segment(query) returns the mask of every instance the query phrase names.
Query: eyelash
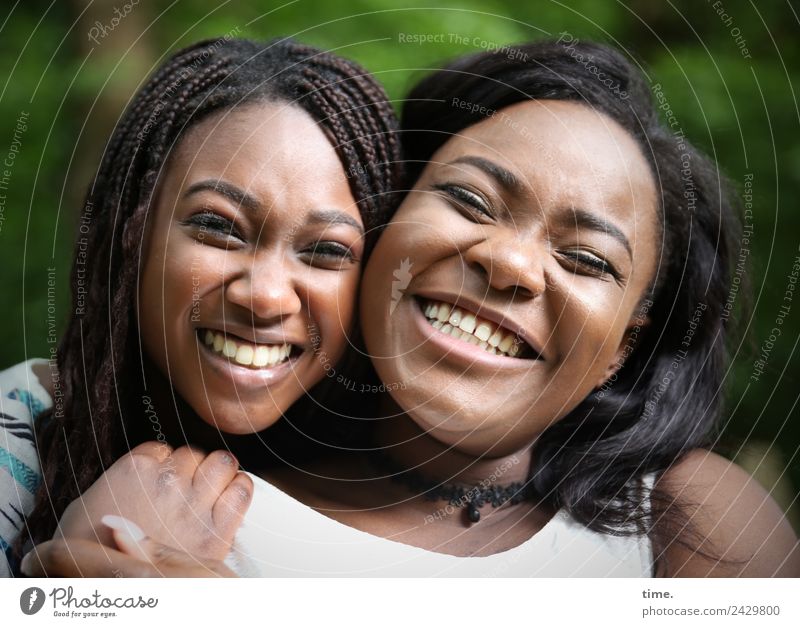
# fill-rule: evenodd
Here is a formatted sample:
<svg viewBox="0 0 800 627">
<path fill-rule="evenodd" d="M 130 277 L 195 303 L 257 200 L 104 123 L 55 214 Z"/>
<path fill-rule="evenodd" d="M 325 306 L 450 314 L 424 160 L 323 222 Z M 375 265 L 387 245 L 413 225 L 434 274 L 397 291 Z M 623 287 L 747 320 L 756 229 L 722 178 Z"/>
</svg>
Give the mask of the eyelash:
<svg viewBox="0 0 800 627">
<path fill-rule="evenodd" d="M 489 209 L 489 204 L 484 200 L 480 194 L 455 184 L 438 184 L 433 187 L 446 194 L 451 198 L 460 204 L 466 205 L 482 216 L 490 218 L 494 217 Z"/>
<path fill-rule="evenodd" d="M 357 261 L 351 249 L 339 243 L 331 241 L 321 241 L 313 244 L 302 252 L 312 255 L 314 257 L 346 259 L 351 262 Z"/>
<path fill-rule="evenodd" d="M 563 254 L 575 261 L 582 266 L 591 268 L 594 274 L 599 275 L 609 274 L 616 280 L 620 280 L 620 276 L 616 269 L 608 262 L 593 255 L 588 255 L 575 251 Z"/>
<path fill-rule="evenodd" d="M 191 216 L 182 223 L 186 225 L 196 226 L 208 231 L 212 231 L 217 234 L 236 238 L 241 240 L 243 238 L 236 229 L 233 222 L 217 214 L 206 211 L 204 212 L 195 214 Z"/>
</svg>

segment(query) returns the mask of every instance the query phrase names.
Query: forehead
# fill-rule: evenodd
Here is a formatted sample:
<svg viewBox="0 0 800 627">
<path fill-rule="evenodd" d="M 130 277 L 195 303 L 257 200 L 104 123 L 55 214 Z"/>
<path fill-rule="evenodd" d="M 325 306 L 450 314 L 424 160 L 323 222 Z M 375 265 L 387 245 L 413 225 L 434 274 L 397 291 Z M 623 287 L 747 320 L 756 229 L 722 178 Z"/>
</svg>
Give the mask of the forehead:
<svg viewBox="0 0 800 627">
<path fill-rule="evenodd" d="M 467 128 L 446 143 L 435 160 L 446 162 L 466 153 L 479 155 L 494 161 L 515 173 L 538 203 L 544 206 L 554 204 L 602 209 L 621 218 L 629 218 L 631 209 L 637 208 L 653 221 L 657 205 L 655 184 L 650 166 L 635 139 L 614 120 L 586 105 L 577 102 L 540 100 L 521 102 L 497 111 L 495 115 Z"/>
<path fill-rule="evenodd" d="M 306 205 L 333 204 L 350 207 L 357 214 L 345 170 L 336 151 L 324 131 L 307 112 L 296 106 L 280 102 L 249 104 L 214 113 L 188 130 L 176 147 L 171 160 L 170 169 L 188 184 L 195 180 L 221 178 L 268 200 L 278 196 Z"/>
</svg>

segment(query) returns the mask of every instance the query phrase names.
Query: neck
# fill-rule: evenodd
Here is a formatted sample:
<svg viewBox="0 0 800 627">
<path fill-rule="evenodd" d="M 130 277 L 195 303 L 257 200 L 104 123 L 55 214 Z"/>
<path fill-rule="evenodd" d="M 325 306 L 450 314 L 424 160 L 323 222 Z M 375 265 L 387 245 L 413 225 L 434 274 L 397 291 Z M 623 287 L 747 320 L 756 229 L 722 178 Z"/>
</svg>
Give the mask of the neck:
<svg viewBox="0 0 800 627">
<path fill-rule="evenodd" d="M 382 407 L 382 415 L 388 417 L 380 420 L 375 430 L 376 444 L 384 455 L 400 467 L 414 470 L 427 478 L 445 483 L 473 486 L 486 481 L 500 486 L 527 481 L 532 457 L 531 448 L 527 447 L 511 454 L 499 456 L 489 454 L 478 456 L 463 452 L 441 442 L 423 430 L 387 396 Z"/>
</svg>

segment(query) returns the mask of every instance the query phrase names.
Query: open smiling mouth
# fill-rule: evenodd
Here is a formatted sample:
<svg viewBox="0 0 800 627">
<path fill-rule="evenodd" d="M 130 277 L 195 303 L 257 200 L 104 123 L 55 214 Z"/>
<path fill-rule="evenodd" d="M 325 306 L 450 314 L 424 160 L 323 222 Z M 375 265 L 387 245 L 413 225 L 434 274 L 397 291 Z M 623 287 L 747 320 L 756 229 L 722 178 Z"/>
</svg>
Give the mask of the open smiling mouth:
<svg viewBox="0 0 800 627">
<path fill-rule="evenodd" d="M 424 299 L 419 301 L 422 312 L 429 324 L 440 332 L 483 349 L 487 353 L 511 358 L 541 360 L 541 356 L 534 348 L 515 333 L 497 324 L 484 319 L 462 308 L 436 300 Z"/>
<path fill-rule="evenodd" d="M 246 341 L 241 338 L 209 329 L 198 329 L 198 336 L 203 344 L 210 350 L 236 364 L 254 369 L 269 369 L 280 365 L 299 354 L 300 349 L 290 344 L 256 344 Z"/>
</svg>

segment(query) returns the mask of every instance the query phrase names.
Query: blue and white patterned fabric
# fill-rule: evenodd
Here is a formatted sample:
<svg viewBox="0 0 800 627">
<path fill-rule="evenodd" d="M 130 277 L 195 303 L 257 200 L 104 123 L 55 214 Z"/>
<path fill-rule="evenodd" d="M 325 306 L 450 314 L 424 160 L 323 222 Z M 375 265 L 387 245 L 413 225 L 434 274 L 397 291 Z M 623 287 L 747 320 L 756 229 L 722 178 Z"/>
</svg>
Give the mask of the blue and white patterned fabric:
<svg viewBox="0 0 800 627">
<path fill-rule="evenodd" d="M 32 359 L 0 372 L 0 548 L 4 557 L 0 559 L 0 577 L 12 576 L 14 570 L 10 557 L 10 548 L 23 528 L 24 518 L 33 507 L 35 493 L 41 483 L 42 477 L 33 428 L 34 420 L 52 407 L 52 399 L 31 369 L 38 364 L 48 365 L 47 359 Z"/>
</svg>

